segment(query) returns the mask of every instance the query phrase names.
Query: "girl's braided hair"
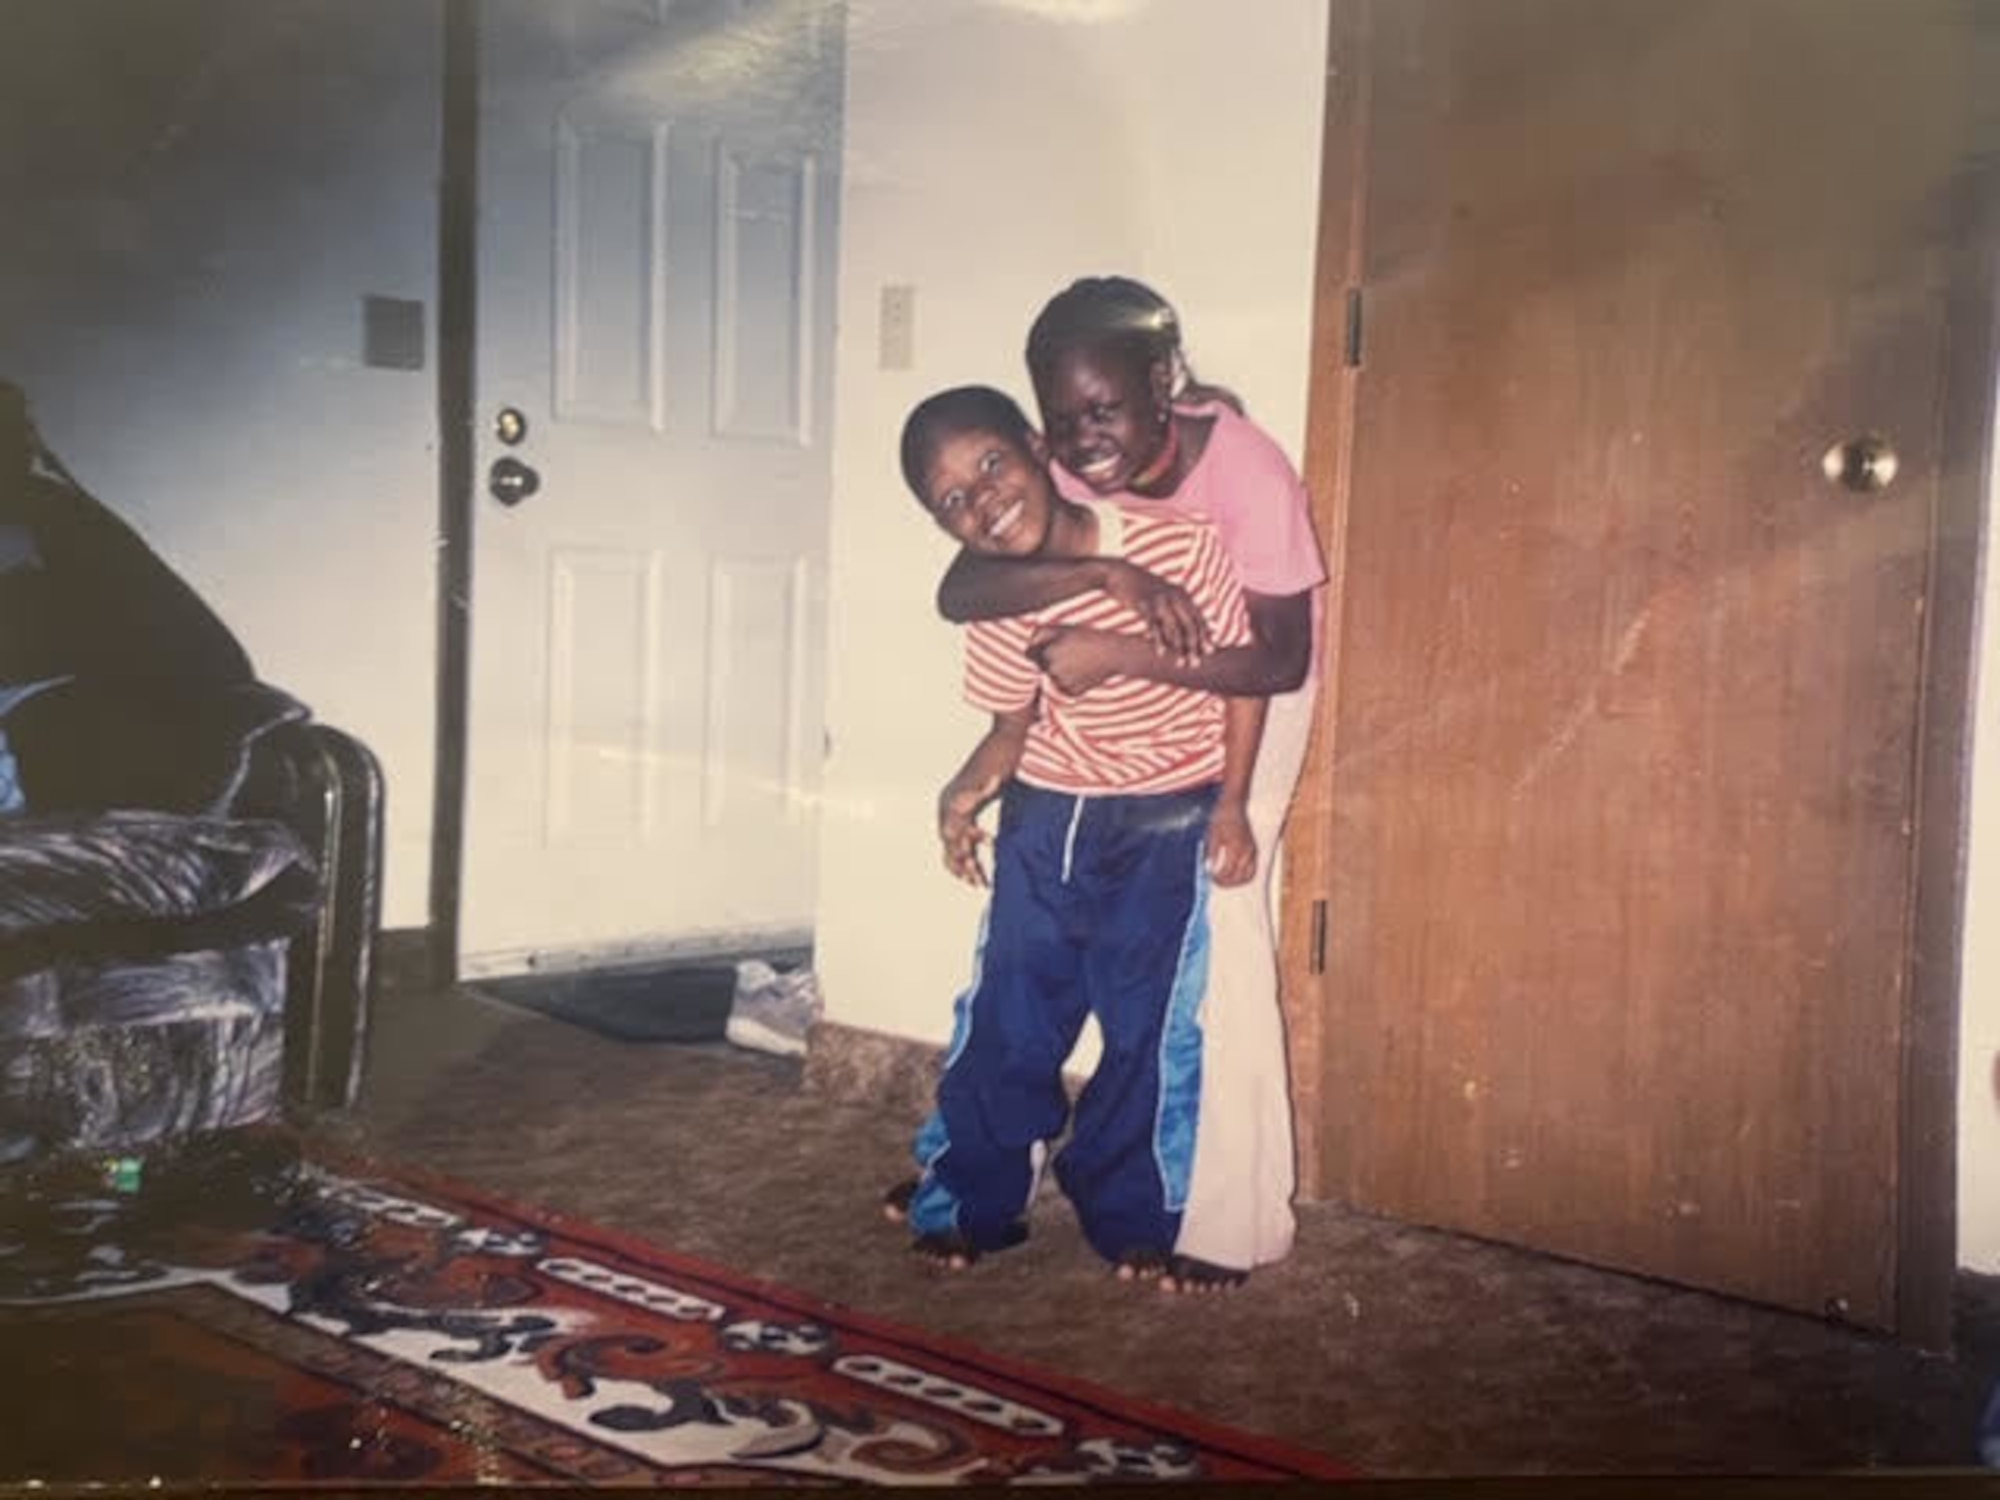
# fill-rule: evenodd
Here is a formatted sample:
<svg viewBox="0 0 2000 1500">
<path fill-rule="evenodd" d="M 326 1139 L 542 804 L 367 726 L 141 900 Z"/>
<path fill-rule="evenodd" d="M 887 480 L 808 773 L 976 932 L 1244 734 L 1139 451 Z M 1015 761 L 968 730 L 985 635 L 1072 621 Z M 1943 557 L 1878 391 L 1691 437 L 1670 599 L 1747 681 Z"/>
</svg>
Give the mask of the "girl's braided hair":
<svg viewBox="0 0 2000 1500">
<path fill-rule="evenodd" d="M 1141 373 L 1162 362 L 1169 368 L 1175 393 L 1190 399 L 1223 401 L 1241 414 L 1242 402 L 1231 392 L 1197 382 L 1183 351 L 1179 319 L 1171 305 L 1152 288 L 1123 275 L 1080 278 L 1048 301 L 1035 320 L 1027 337 L 1026 360 L 1032 376 L 1039 385 L 1062 355 L 1081 349 L 1122 359 Z"/>
</svg>

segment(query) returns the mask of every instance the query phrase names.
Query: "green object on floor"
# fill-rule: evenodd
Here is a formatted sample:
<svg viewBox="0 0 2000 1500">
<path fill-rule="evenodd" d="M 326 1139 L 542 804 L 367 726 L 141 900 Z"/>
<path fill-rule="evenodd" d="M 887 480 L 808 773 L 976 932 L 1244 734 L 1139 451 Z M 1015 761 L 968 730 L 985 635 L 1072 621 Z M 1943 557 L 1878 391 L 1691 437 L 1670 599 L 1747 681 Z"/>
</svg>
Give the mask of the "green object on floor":
<svg viewBox="0 0 2000 1500">
<path fill-rule="evenodd" d="M 105 1163 L 105 1177 L 107 1186 L 116 1192 L 124 1194 L 137 1194 L 142 1184 L 143 1162 L 137 1157 L 119 1157 L 108 1159 Z"/>
</svg>

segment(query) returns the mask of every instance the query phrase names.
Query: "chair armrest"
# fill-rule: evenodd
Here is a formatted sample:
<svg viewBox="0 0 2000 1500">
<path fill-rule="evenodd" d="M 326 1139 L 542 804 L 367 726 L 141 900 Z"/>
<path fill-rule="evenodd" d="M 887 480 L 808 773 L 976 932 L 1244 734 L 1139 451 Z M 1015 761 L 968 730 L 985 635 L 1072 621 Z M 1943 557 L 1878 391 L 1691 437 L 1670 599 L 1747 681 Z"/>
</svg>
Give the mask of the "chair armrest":
<svg viewBox="0 0 2000 1500">
<path fill-rule="evenodd" d="M 289 1102 L 311 1108 L 341 1108 L 351 1104 L 358 1089 L 375 982 L 375 950 L 380 928 L 384 790 L 379 761 L 357 738 L 326 724 L 303 722 L 277 725 L 258 738 L 231 814 L 282 820 L 303 840 L 318 866 L 326 895 L 319 917 L 291 944 L 288 961 L 286 1092 Z"/>
</svg>

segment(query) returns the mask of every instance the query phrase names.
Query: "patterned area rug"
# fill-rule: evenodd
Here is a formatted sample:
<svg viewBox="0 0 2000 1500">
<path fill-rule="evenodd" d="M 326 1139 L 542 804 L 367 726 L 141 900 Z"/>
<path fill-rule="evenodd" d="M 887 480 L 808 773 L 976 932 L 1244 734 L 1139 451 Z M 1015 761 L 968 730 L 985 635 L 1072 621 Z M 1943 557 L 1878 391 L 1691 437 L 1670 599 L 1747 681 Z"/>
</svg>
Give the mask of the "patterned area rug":
<svg viewBox="0 0 2000 1500">
<path fill-rule="evenodd" d="M 1344 1477 L 1331 1462 L 807 1300 L 576 1222 L 521 1209 L 427 1176 L 306 1163 L 252 1194 L 257 1210 L 135 1214 L 112 1192 L 46 1204 L 37 1229 L 0 1232 L 0 1347 L 6 1348 L 8 1421 L 0 1444 L 0 1482 L 346 1480 L 716 1484 L 1204 1481 Z"/>
</svg>

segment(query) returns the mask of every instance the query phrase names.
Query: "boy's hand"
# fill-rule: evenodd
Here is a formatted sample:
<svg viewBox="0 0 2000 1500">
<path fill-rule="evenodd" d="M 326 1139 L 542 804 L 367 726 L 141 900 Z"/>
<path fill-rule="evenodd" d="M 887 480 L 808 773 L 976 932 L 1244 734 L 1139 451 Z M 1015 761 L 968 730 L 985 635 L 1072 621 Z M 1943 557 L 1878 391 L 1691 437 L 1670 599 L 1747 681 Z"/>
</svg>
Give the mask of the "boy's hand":
<svg viewBox="0 0 2000 1500">
<path fill-rule="evenodd" d="M 1185 589 L 1122 559 L 1107 559 L 1105 589 L 1111 596 L 1140 617 L 1156 649 L 1188 665 L 1199 661 L 1213 645 L 1208 624 L 1191 595 Z"/>
<path fill-rule="evenodd" d="M 1107 643 L 1118 639 L 1103 632 L 1083 627 L 1046 625 L 1035 631 L 1025 653 L 1061 692 L 1069 696 L 1080 696 L 1117 674 L 1107 648 Z"/>
<path fill-rule="evenodd" d="M 1256 842 L 1244 806 L 1219 803 L 1211 817 L 1208 839 L 1207 866 L 1212 879 L 1218 886 L 1233 887 L 1248 883 L 1256 874 L 1258 859 Z"/>
<path fill-rule="evenodd" d="M 945 867 L 953 876 L 976 888 L 985 888 L 991 883 L 978 853 L 988 836 L 977 820 L 978 814 L 992 795 L 992 791 L 953 780 L 940 795 L 938 811 L 939 831 Z"/>
</svg>

